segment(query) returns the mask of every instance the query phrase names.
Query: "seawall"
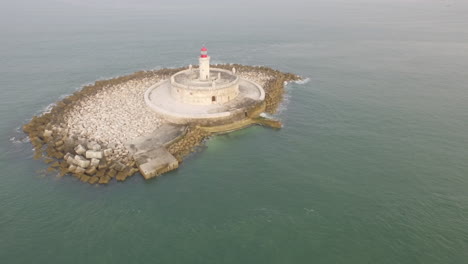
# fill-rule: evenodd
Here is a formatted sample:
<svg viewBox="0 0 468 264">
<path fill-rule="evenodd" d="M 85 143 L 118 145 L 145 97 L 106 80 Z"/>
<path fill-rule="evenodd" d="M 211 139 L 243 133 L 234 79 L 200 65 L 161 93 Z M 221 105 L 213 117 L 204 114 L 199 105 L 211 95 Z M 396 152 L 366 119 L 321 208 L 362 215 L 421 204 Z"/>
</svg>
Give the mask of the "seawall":
<svg viewBox="0 0 468 264">
<path fill-rule="evenodd" d="M 144 91 L 153 84 L 165 79 L 184 68 L 164 69 L 152 71 L 142 71 L 108 80 L 101 80 L 85 87 L 55 104 L 50 111 L 34 117 L 22 129 L 28 135 L 35 151 L 35 159 L 42 159 L 50 165 L 49 171 L 59 176 L 72 175 L 84 182 L 105 184 L 114 180 L 122 181 L 142 170 L 134 155 L 128 147 L 128 143 L 140 138 L 150 136 L 170 122 L 162 116 L 155 115 L 144 104 Z M 175 160 L 166 159 L 167 166 L 158 170 L 158 174 L 176 168 L 174 160 L 179 163 L 211 134 L 230 131 L 259 123 L 258 116 L 263 112 L 274 113 L 282 99 L 285 82 L 301 79 L 296 75 L 282 72 L 266 67 L 257 67 L 234 64 L 214 65 L 214 67 L 230 70 L 234 66 L 240 76 L 259 84 L 265 89 L 265 102 L 237 112 L 235 110 L 229 118 L 225 118 L 220 122 L 188 122 L 183 133 L 163 146 L 165 155 L 171 155 Z"/>
</svg>

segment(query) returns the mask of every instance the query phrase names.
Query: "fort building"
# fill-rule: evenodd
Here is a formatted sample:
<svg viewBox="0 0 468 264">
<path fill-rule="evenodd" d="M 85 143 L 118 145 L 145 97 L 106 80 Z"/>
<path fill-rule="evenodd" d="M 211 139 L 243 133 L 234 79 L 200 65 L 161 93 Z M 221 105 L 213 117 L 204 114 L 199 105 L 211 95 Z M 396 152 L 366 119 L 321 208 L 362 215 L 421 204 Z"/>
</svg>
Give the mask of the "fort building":
<svg viewBox="0 0 468 264">
<path fill-rule="evenodd" d="M 228 70 L 211 67 L 207 48 L 203 47 L 200 52 L 198 69 L 189 65 L 187 69 L 178 72 L 171 76 L 170 78 L 152 86 L 145 92 L 145 101 L 148 107 L 163 116 L 169 121 L 177 124 L 196 123 L 207 125 L 215 125 L 224 124 L 230 121 L 236 121 L 249 115 L 253 108 L 260 109 L 265 98 L 265 92 L 261 86 L 251 81 L 242 78 L 236 73 L 236 69 Z"/>
</svg>

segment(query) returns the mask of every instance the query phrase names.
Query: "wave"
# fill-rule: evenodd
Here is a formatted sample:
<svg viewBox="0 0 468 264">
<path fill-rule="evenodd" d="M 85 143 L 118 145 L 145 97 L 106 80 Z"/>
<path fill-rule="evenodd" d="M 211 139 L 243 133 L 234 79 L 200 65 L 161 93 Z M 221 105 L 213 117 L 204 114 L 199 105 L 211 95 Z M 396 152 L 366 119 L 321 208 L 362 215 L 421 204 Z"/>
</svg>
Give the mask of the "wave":
<svg viewBox="0 0 468 264">
<path fill-rule="evenodd" d="M 279 115 L 288 110 L 288 106 L 290 102 L 291 97 L 289 89 L 285 89 L 285 93 L 284 93 L 282 102 L 279 104 L 276 114 L 275 112 L 275 116 Z"/>
<path fill-rule="evenodd" d="M 275 119 L 275 116 L 271 114 L 263 112 L 260 114 L 261 117 L 269 119 Z"/>
<path fill-rule="evenodd" d="M 284 112 L 288 109 L 288 106 L 291 100 L 291 92 L 293 88 L 290 84 L 290 82 L 285 82 L 284 86 L 284 90 L 283 99 L 279 105 L 276 113 L 275 114 L 276 117 L 283 113 Z M 306 79 L 299 81 L 294 81 L 294 83 L 302 82 L 299 84 L 302 84 L 307 83 L 310 79 L 311 78 L 306 78 Z"/>
<path fill-rule="evenodd" d="M 21 126 L 17 126 L 19 127 L 16 127 L 13 134 L 15 136 L 11 136 L 9 139 L 9 141 L 15 144 L 26 143 L 30 142 L 30 140 L 29 136 L 24 133 Z"/>
<path fill-rule="evenodd" d="M 301 80 L 295 81 L 294 82 L 294 83 L 299 84 L 305 84 L 309 82 L 310 82 L 310 78 L 307 77 L 307 78 Z"/>
<path fill-rule="evenodd" d="M 52 103 L 51 103 L 41 110 L 38 112 L 41 114 L 50 113 L 55 106 L 56 106 L 56 102 Z"/>
<path fill-rule="evenodd" d="M 13 143 L 14 144 L 19 144 L 26 143 L 30 142 L 30 140 L 28 136 L 22 136 L 24 137 L 18 136 L 19 137 L 14 136 L 10 138 L 9 137 L 9 141 Z"/>
<path fill-rule="evenodd" d="M 285 82 L 284 87 L 285 91 L 283 96 L 283 100 L 282 101 L 278 107 L 277 111 L 275 114 L 275 116 L 277 116 L 286 111 L 291 100 L 291 94 L 292 86 L 288 85 L 291 83 L 289 82 Z M 302 85 L 310 82 L 310 78 L 308 76 L 307 78 L 300 80 L 291 82 L 294 83 Z"/>
</svg>

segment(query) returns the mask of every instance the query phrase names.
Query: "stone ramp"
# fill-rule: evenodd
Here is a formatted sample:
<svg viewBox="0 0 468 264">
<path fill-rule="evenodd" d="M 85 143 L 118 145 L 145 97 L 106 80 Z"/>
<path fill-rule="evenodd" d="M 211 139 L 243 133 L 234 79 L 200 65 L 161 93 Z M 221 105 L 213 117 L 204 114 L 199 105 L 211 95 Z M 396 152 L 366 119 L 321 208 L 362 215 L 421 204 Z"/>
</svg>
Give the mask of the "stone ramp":
<svg viewBox="0 0 468 264">
<path fill-rule="evenodd" d="M 141 137 L 127 143 L 126 147 L 136 162 L 141 173 L 146 180 L 157 176 L 163 173 L 178 168 L 178 162 L 176 158 L 166 150 L 166 146 L 175 141 L 186 133 L 188 127 L 174 124 L 164 124 L 149 135 Z"/>
</svg>

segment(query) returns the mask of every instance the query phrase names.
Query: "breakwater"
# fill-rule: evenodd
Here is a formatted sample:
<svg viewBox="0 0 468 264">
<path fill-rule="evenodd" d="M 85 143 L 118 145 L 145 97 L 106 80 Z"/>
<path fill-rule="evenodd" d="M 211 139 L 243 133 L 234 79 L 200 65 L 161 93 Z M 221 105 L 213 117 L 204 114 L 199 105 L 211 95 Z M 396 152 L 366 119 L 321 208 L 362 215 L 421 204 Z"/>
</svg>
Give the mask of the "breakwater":
<svg viewBox="0 0 468 264">
<path fill-rule="evenodd" d="M 23 131 L 27 133 L 34 148 L 36 160 L 41 158 L 50 165 L 49 171 L 61 176 L 72 175 L 84 182 L 106 184 L 112 180 L 123 181 L 141 170 L 128 144 L 136 139 L 148 136 L 157 133 L 159 128 L 169 122 L 145 106 L 143 95 L 146 89 L 155 83 L 168 78 L 173 74 L 185 68 L 142 71 L 129 75 L 106 80 L 97 81 L 93 84 L 85 86 L 80 90 L 58 102 L 52 107 L 50 111 L 34 117 L 28 123 L 23 126 Z M 267 67 L 232 64 L 214 66 L 218 68 L 229 69 L 235 67 L 240 77 L 256 82 L 265 89 L 265 102 L 256 109 L 252 109 L 246 119 L 255 120 L 261 112 L 274 113 L 282 100 L 285 82 L 299 80 L 299 76 L 278 71 Z M 180 162 L 188 154 L 214 132 L 194 124 L 188 124 L 185 133 L 164 146 L 166 150 Z M 259 122 L 249 121 L 251 123 L 269 123 L 260 120 Z M 160 172 L 166 172 L 168 168 L 162 168 Z M 170 169 L 176 168 L 171 164 Z M 279 127 L 276 122 L 274 126 Z"/>
</svg>

